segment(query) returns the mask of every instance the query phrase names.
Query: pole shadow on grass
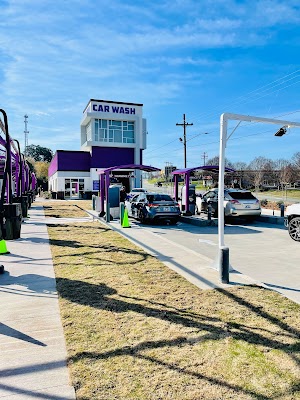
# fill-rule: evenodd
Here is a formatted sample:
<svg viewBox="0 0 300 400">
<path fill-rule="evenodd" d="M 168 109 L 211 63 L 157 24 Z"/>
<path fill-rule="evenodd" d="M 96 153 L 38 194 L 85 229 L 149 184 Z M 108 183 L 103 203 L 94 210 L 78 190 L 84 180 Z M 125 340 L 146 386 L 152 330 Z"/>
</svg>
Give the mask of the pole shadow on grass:
<svg viewBox="0 0 300 400">
<path fill-rule="evenodd" d="M 176 311 L 169 309 L 167 305 L 159 304 L 159 309 L 135 302 L 125 301 L 123 295 L 122 300 L 110 297 L 118 294 L 116 290 L 102 283 L 97 285 L 86 282 L 69 280 L 62 278 L 57 280 L 57 287 L 60 296 L 71 302 L 117 313 L 134 312 L 150 317 L 159 319 L 184 326 L 199 329 L 200 336 L 191 340 L 185 337 L 179 337 L 172 340 L 148 341 L 140 343 L 135 346 L 126 346 L 106 352 L 80 352 L 70 358 L 70 361 L 75 362 L 80 359 L 105 359 L 127 355 L 152 362 L 174 371 L 205 380 L 210 383 L 226 387 L 235 391 L 252 395 L 255 399 L 272 399 L 277 397 L 268 397 L 236 385 L 228 383 L 220 379 L 208 376 L 167 362 L 141 353 L 143 351 L 159 348 L 189 345 L 210 340 L 221 340 L 229 336 L 234 339 L 252 344 L 285 351 L 288 355 L 292 352 L 300 349 L 300 342 L 293 344 L 287 344 L 275 339 L 265 337 L 260 333 L 253 332 L 253 327 L 248 327 L 243 324 L 228 322 L 224 328 L 224 322 L 219 319 L 198 315 L 192 316 L 184 310 Z M 243 299 L 222 290 L 221 293 L 227 296 L 232 300 L 245 307 L 286 331 L 288 337 L 298 338 L 298 331 Z M 296 391 L 296 385 L 286 390 Z M 127 297 L 128 300 L 133 298 Z"/>
<path fill-rule="evenodd" d="M 192 371 L 187 368 L 183 368 L 178 366 L 173 363 L 172 364 L 150 356 L 140 353 L 145 350 L 157 349 L 167 347 L 177 347 L 191 344 L 186 337 L 179 337 L 172 340 L 150 341 L 146 341 L 134 346 L 125 346 L 122 348 L 102 353 L 92 352 L 80 352 L 73 356 L 69 357 L 69 361 L 72 363 L 82 359 L 93 360 L 107 359 L 122 356 L 131 356 L 140 359 L 142 359 L 166 368 L 170 370 L 196 378 L 200 380 L 204 380 L 212 384 L 227 388 L 235 391 L 236 392 L 240 392 L 251 395 L 258 400 L 271 400 L 273 397 L 263 396 L 251 390 L 242 388 L 241 386 L 231 384 L 223 380 L 207 376 L 198 372 Z M 193 339 L 192 344 L 212 339 L 212 335 L 208 334 L 197 339 Z"/>
<path fill-rule="evenodd" d="M 118 294 L 116 290 L 102 283 L 97 285 L 86 282 L 59 278 L 57 281 L 57 289 L 60 296 L 74 303 L 84 305 L 117 313 L 130 312 L 135 312 L 149 317 L 156 318 L 186 327 L 190 327 L 209 332 L 215 340 L 222 338 L 229 335 L 234 339 L 238 340 L 242 340 L 250 344 L 261 345 L 273 349 L 281 350 L 290 353 L 300 347 L 300 341 L 293 344 L 286 344 L 274 338 L 268 338 L 252 330 L 243 324 L 227 322 L 224 329 L 224 322 L 220 320 L 216 322 L 215 318 L 211 321 L 206 316 L 196 315 L 192 318 L 191 314 L 186 315 L 184 311 L 180 312 L 168 309 L 168 306 L 156 308 L 128 301 L 117 299 L 109 296 Z M 218 290 L 233 301 L 249 309 L 256 314 L 282 329 L 285 333 L 280 335 L 295 339 L 299 339 L 299 331 L 259 308 L 244 300 L 224 290 Z M 298 362 L 300 360 L 294 359 Z"/>
</svg>

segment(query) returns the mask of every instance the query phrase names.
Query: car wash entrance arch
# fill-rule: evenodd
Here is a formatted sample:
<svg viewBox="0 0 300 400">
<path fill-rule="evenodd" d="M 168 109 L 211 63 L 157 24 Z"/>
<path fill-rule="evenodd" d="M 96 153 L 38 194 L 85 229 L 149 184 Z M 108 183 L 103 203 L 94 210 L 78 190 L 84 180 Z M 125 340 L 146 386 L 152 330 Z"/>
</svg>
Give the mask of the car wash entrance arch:
<svg viewBox="0 0 300 400">
<path fill-rule="evenodd" d="M 185 189 L 183 193 L 184 197 L 182 200 L 182 204 L 184 204 L 184 211 L 183 209 L 185 215 L 190 215 L 194 214 L 190 210 L 190 206 L 191 202 L 190 197 L 190 179 L 191 175 L 194 171 L 199 170 L 205 171 L 213 173 L 219 173 L 219 166 L 212 166 L 201 166 L 190 168 L 186 168 L 178 170 L 173 171 L 171 175 L 174 175 L 174 197 L 177 202 L 179 197 L 178 194 L 178 183 L 180 175 L 184 175 Z M 230 172 L 234 173 L 235 170 L 225 167 L 225 172 L 230 173 Z"/>
<path fill-rule="evenodd" d="M 153 172 L 160 171 L 160 169 L 155 167 L 138 164 L 129 164 L 127 165 L 123 165 L 115 166 L 104 169 L 98 171 L 99 175 L 99 187 L 100 207 L 100 211 L 99 216 L 109 215 L 110 203 L 110 195 L 109 191 L 110 183 L 110 176 L 112 171 L 125 170 L 130 171 L 131 174 L 135 170 L 141 170 L 147 172 Z M 105 205 L 106 202 L 106 207 Z"/>
</svg>

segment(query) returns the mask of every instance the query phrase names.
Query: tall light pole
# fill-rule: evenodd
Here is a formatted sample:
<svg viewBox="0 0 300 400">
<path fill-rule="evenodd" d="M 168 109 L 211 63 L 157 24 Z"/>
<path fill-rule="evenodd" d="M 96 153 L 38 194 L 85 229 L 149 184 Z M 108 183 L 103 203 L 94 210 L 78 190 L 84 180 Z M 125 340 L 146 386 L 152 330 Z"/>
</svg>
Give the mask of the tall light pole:
<svg viewBox="0 0 300 400">
<path fill-rule="evenodd" d="M 186 128 L 187 126 L 191 126 L 194 124 L 192 123 L 187 123 L 185 118 L 185 114 L 183 114 L 183 123 L 176 123 L 177 126 L 183 126 L 184 133 L 183 135 L 183 139 L 181 138 L 178 139 L 182 142 L 183 142 L 184 148 L 184 168 L 188 167 L 187 166 L 187 160 L 186 143 Z"/>
<path fill-rule="evenodd" d="M 225 153 L 227 142 L 242 121 L 255 122 L 283 125 L 283 127 L 276 132 L 275 136 L 282 136 L 285 132 L 287 127 L 296 127 L 300 128 L 300 123 L 282 120 L 270 119 L 268 118 L 252 116 L 227 113 L 223 113 L 220 118 L 220 140 L 219 163 L 218 201 L 218 240 L 219 250 L 217 264 L 220 274 L 221 281 L 224 283 L 229 283 L 229 269 L 230 265 L 229 258 L 229 247 L 225 247 L 224 232 L 224 185 L 225 163 Z M 239 122 L 233 131 L 227 137 L 227 128 L 229 120 L 235 120 Z"/>
</svg>

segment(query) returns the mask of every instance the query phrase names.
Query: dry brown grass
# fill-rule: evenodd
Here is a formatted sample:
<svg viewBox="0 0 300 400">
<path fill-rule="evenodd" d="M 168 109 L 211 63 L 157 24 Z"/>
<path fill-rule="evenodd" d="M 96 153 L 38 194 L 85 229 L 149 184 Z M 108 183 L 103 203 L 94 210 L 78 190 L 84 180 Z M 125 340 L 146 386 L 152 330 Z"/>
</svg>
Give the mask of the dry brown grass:
<svg viewBox="0 0 300 400">
<path fill-rule="evenodd" d="M 157 400 L 278 399 L 283 400 L 300 399 L 300 373 L 299 306 L 276 293 L 256 286 L 236 287 L 229 290 L 200 290 L 166 267 L 162 263 L 102 224 L 96 222 L 83 224 L 51 225 L 49 229 L 62 317 L 69 356 L 69 365 L 78 400 L 111 399 Z"/>
<path fill-rule="evenodd" d="M 84 209 L 92 209 L 92 204 L 91 200 L 73 201 L 58 200 L 52 201 L 47 201 L 42 203 L 46 217 L 65 218 L 80 218 L 88 216 Z"/>
</svg>

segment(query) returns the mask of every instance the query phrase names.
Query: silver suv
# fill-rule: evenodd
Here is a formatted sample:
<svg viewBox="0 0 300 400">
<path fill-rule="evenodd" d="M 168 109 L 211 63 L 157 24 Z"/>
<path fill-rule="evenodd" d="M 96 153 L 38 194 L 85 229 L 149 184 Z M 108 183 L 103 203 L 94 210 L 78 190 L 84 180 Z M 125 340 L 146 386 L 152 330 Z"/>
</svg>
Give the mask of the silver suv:
<svg viewBox="0 0 300 400">
<path fill-rule="evenodd" d="M 225 217 L 241 217 L 250 219 L 254 219 L 261 215 L 261 208 L 259 200 L 249 191 L 245 190 L 237 189 L 224 189 L 224 209 Z M 200 198 L 198 196 L 196 200 L 197 206 L 197 213 L 200 214 L 200 212 L 207 212 L 209 204 L 212 208 L 212 215 L 217 218 L 218 214 L 218 189 L 211 189 L 203 194 Z"/>
</svg>

